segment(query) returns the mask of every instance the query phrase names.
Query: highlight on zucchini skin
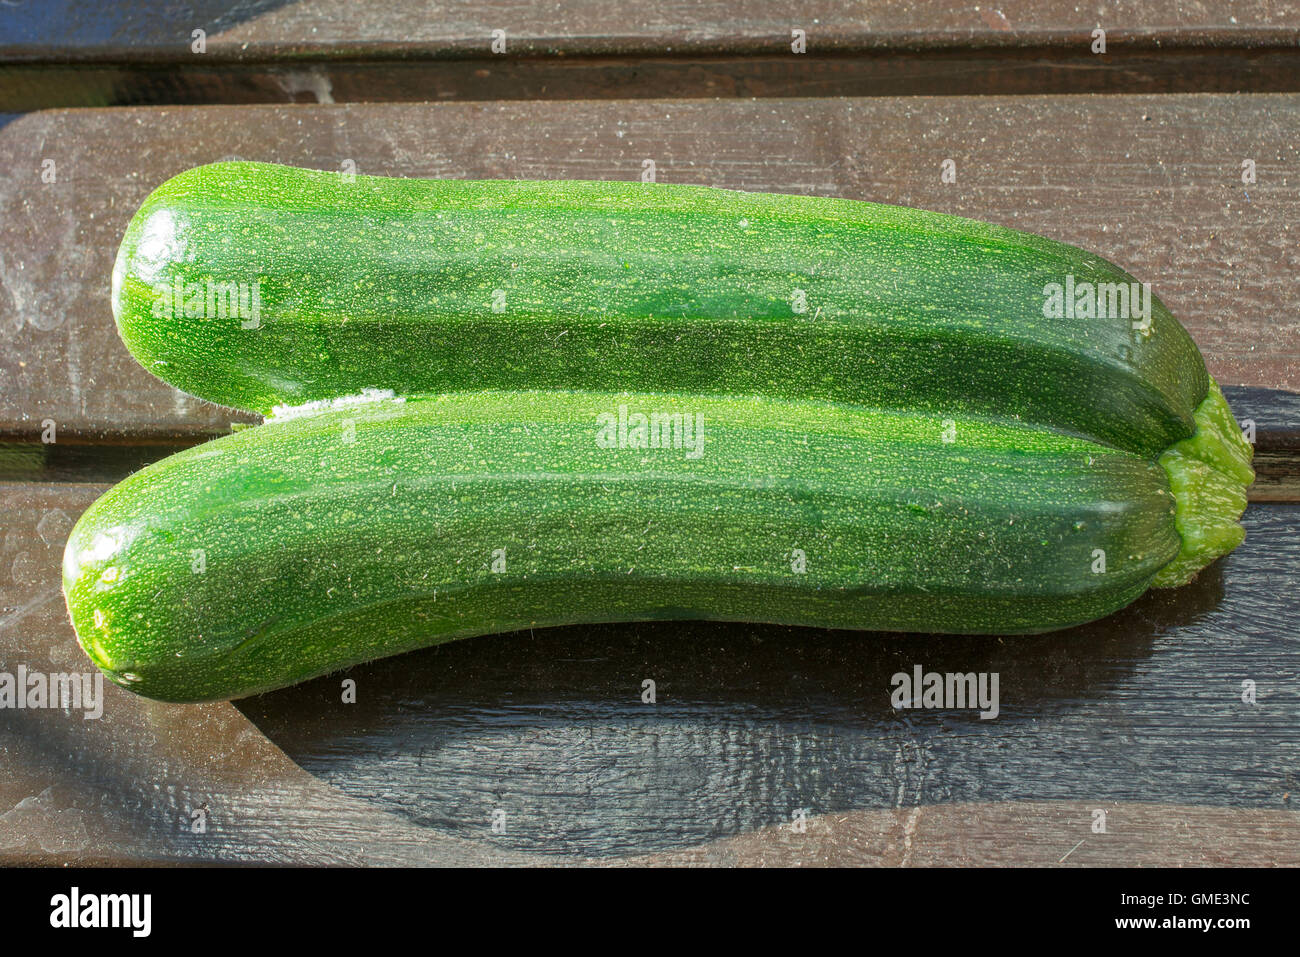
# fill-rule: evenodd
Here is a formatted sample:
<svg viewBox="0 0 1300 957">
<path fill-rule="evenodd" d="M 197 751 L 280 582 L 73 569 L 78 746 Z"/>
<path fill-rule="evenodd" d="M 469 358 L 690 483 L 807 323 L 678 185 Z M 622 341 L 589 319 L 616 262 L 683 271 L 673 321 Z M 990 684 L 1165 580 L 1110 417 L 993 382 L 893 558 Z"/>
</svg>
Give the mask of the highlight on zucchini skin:
<svg viewBox="0 0 1300 957">
<path fill-rule="evenodd" d="M 178 388 L 212 402 L 258 412 L 377 389 L 412 395 L 492 389 L 563 389 L 769 396 L 1017 420 L 1053 427 L 1153 457 L 1194 432 L 1193 414 L 1209 388 L 1203 360 L 1184 329 L 1148 288 L 1145 318 L 1138 322 L 1115 301 L 1102 310 L 1100 292 L 1139 287 L 1131 275 L 1094 254 L 1034 235 L 943 214 L 845 199 L 752 193 L 673 184 L 429 180 L 357 176 L 238 161 L 195 167 L 158 186 L 129 223 L 114 267 L 111 303 L 123 341 L 146 369 Z M 1098 312 L 1074 309 L 1074 292 L 1098 290 Z M 1070 300 L 1053 313 L 1048 301 L 1058 288 Z"/>
<path fill-rule="evenodd" d="M 981 419 L 759 398 L 547 391 L 457 394 L 425 399 L 387 398 L 270 422 L 176 454 L 126 479 L 93 504 L 74 527 L 65 552 L 63 588 L 82 647 L 113 681 L 149 697 L 176 702 L 232 698 L 284 686 L 366 660 L 460 637 L 557 624 L 683 618 L 726 619 L 839 628 L 1010 634 L 1040 632 L 1093 620 L 1131 603 L 1184 554 L 1188 528 L 1223 524 L 1225 504 L 1192 472 L 1176 495 L 1166 463 L 1040 427 Z M 661 433 L 642 447 L 630 436 L 657 416 Z M 1203 445 L 1182 457 L 1204 463 L 1222 453 Z"/>
</svg>

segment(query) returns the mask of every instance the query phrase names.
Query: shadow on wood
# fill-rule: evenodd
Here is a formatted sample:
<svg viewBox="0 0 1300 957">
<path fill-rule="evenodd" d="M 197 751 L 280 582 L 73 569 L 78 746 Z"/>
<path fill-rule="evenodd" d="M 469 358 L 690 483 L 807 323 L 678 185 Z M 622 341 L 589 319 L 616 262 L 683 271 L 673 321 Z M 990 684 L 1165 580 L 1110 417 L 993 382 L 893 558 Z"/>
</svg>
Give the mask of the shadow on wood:
<svg viewBox="0 0 1300 957">
<path fill-rule="evenodd" d="M 680 848 L 789 821 L 800 807 L 812 814 L 957 802 L 1066 799 L 1160 801 L 1227 806 L 1275 806 L 1275 783 L 1205 771 L 1235 765 L 1240 736 L 1226 734 L 1244 707 L 1228 679 L 1217 697 L 1205 691 L 1221 680 L 1201 667 L 1224 637 L 1224 561 L 1183 589 L 1154 591 L 1116 616 L 1063 633 L 1016 638 L 900 635 L 699 622 L 570 627 L 471 639 L 373 663 L 282 691 L 236 702 L 236 706 L 299 765 L 340 789 L 440 832 L 524 851 L 569 855 L 621 855 Z M 936 672 L 997 672 L 1001 714 L 983 721 L 975 710 L 893 710 L 891 676 L 917 666 Z M 1210 727 L 1211 753 L 1180 763 L 1179 725 Z M 1240 621 L 1244 641 L 1276 641 L 1265 624 Z M 1269 515 L 1256 508 L 1248 542 L 1264 543 Z M 343 680 L 356 681 L 356 704 L 342 703 Z M 642 702 L 645 680 L 655 681 L 656 704 Z M 1281 716 L 1269 734 L 1288 734 Z"/>
</svg>

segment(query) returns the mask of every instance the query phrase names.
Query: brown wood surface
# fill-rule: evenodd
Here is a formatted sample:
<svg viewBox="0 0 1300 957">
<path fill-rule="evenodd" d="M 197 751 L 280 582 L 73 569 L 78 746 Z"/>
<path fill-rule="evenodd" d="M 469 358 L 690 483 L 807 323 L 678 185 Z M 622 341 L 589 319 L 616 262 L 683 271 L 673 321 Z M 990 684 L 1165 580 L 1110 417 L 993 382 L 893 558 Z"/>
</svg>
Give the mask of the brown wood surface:
<svg viewBox="0 0 1300 957">
<path fill-rule="evenodd" d="M 420 0 L 391 0 L 383 4 L 360 4 L 347 0 L 187 0 L 104 0 L 93 5 L 80 0 L 14 1 L 0 21 L 0 55 L 127 56 L 137 60 L 189 46 L 192 28 L 206 29 L 210 48 L 253 57 L 270 51 L 299 54 L 320 49 L 354 54 L 370 46 L 403 49 L 474 49 L 495 29 L 505 29 L 528 52 L 577 51 L 628 52 L 633 42 L 672 44 L 675 51 L 754 49 L 773 38 L 786 39 L 792 27 L 802 27 L 834 46 L 907 43 L 976 46 L 986 43 L 1018 44 L 1028 37 L 1085 34 L 1098 24 L 1118 34 L 1221 47 L 1227 35 L 1286 35 L 1300 27 L 1300 6 L 1291 0 L 1230 0 L 1220 3 L 1167 0 L 1100 2 L 1081 7 L 1075 0 L 1014 0 L 994 6 L 956 5 L 940 0 L 895 3 L 888 0 L 813 0 L 794 7 L 781 0 L 671 0 L 650 5 L 601 0 L 531 3 L 526 0 L 446 0 L 433 6 Z"/>
<path fill-rule="evenodd" d="M 1085 9 L 1065 0 L 958 7 L 935 0 L 903 4 L 877 0 L 851 4 L 824 0 L 794 8 L 774 0 L 688 2 L 642 5 L 600 0 L 547 4 L 463 0 L 431 7 L 413 0 L 366 5 L 334 0 L 169 3 L 116 0 L 94 5 L 76 0 L 26 4 L 14 1 L 0 20 L 0 110 L 144 103 L 180 103 L 630 97 L 790 96 L 1110 92 L 1293 91 L 1300 89 L 1300 7 L 1291 2 L 1186 3 L 1101 3 Z M 1108 31 L 1106 53 L 1093 54 L 1091 31 L 1098 26 Z M 206 53 L 191 52 L 191 33 L 196 27 L 207 31 Z M 806 31 L 806 53 L 792 52 L 791 30 Z M 506 31 L 506 51 L 492 52 L 492 30 Z"/>
<path fill-rule="evenodd" d="M 1086 97 L 892 98 L 758 101 L 623 101 L 105 109 L 26 114 L 0 130 L 0 163 L 13 174 L 0 181 L 0 322 L 9 346 L 0 358 L 0 437 L 34 440 L 50 418 L 64 441 L 211 435 L 250 418 L 191 399 L 149 375 L 129 356 L 115 333 L 108 302 L 109 276 L 120 235 L 139 202 L 162 180 L 190 166 L 232 156 L 332 169 L 351 158 L 361 173 L 434 177 L 636 179 L 644 158 L 656 160 L 659 181 L 866 199 L 960 214 L 1037 232 L 1097 251 L 1150 283 L 1201 345 L 1211 371 L 1226 385 L 1300 391 L 1300 288 L 1285 279 L 1300 267 L 1294 224 L 1300 220 L 1300 96 L 1277 94 L 1245 97 L 1210 95 Z M 940 163 L 947 157 L 957 162 L 957 183 L 940 183 Z M 1256 160 L 1258 183 L 1242 185 L 1241 160 Z M 55 160 L 58 182 L 41 183 L 41 162 Z"/>
</svg>

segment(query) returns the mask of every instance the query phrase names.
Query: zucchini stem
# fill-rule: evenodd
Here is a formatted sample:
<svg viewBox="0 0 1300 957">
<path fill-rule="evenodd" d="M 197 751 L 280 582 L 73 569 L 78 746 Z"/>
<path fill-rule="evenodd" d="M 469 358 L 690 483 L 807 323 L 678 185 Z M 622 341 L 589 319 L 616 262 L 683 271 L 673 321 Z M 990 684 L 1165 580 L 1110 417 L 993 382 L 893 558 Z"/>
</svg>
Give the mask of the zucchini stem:
<svg viewBox="0 0 1300 957">
<path fill-rule="evenodd" d="M 1217 383 L 1211 377 L 1208 394 L 1194 413 L 1196 429 L 1193 435 L 1172 445 L 1157 459 L 1167 474 L 1175 501 L 1175 525 L 1183 544 L 1176 558 L 1157 573 L 1151 584 L 1158 587 L 1173 587 L 1188 583 L 1206 566 L 1234 549 L 1244 540 L 1245 531 L 1238 520 L 1248 504 L 1246 490 L 1256 477 L 1251 465 L 1253 449 L 1246 441 Z"/>
</svg>

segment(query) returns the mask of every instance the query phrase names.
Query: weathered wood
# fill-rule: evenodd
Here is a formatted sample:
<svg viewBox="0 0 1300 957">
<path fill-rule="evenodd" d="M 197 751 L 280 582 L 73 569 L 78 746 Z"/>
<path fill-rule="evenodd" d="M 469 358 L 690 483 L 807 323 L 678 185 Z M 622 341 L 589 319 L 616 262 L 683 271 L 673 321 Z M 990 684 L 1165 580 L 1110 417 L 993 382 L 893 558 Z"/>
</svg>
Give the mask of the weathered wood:
<svg viewBox="0 0 1300 957">
<path fill-rule="evenodd" d="M 60 441 L 48 444 L 37 442 L 10 443 L 0 442 L 0 482 L 26 482 L 43 484 L 64 482 L 87 483 L 114 483 L 152 463 L 203 440 L 194 439 L 181 442 L 167 443 L 151 442 L 112 444 Z"/>
<path fill-rule="evenodd" d="M 698 847 L 628 859 L 627 864 L 669 865 L 750 866 L 1075 867 L 1243 867 L 1296 866 L 1300 861 L 1300 817 L 1292 811 L 1241 811 L 1186 805 L 1092 802 L 1007 802 L 996 804 L 958 804 L 830 814 L 809 819 L 802 834 L 788 824 L 726 838 Z M 1106 813 L 1106 833 L 1095 833 L 1091 827 L 1098 809 Z"/>
<path fill-rule="evenodd" d="M 1249 438 L 1249 425 L 1255 425 L 1255 451 L 1253 465 L 1257 478 L 1248 491 L 1251 502 L 1300 502 L 1300 409 L 1300 395 L 1282 391 L 1228 386 L 1224 393 Z"/>
<path fill-rule="evenodd" d="M 115 332 L 107 300 L 112 260 L 127 220 L 152 187 L 184 168 L 232 155 L 332 169 L 351 159 L 361 173 L 476 178 L 639 178 L 645 158 L 656 161 L 659 181 L 870 199 L 972 216 L 1040 233 L 1095 250 L 1147 280 L 1187 326 L 1223 384 L 1300 391 L 1300 288 L 1281 280 L 1300 268 L 1300 249 L 1291 231 L 1300 214 L 1300 191 L 1296 190 L 1300 96 L 1191 96 L 908 98 L 754 101 L 656 101 L 236 107 L 70 111 L 26 114 L 0 129 L 0 162 L 15 173 L 0 182 L 0 322 L 9 347 L 0 354 L 0 438 L 34 440 L 48 418 L 69 441 L 194 439 L 251 419 L 186 397 L 147 374 L 126 352 Z M 940 163 L 949 157 L 956 162 L 957 183 L 940 183 Z M 1242 159 L 1256 160 L 1258 183 L 1241 183 Z M 57 182 L 41 183 L 44 159 L 54 160 Z"/>
<path fill-rule="evenodd" d="M 338 675 L 232 705 L 172 705 L 150 702 L 107 684 L 102 719 L 47 709 L 0 712 L 0 864 L 243 861 L 310 863 L 670 863 L 1037 864 L 1296 865 L 1300 846 L 1295 804 L 1300 688 L 1296 687 L 1294 614 L 1288 603 L 1300 573 L 1300 507 L 1252 506 L 1246 545 L 1189 587 L 1154 593 L 1106 621 L 1057 635 L 1012 639 L 869 635 L 706 623 L 569 628 L 469 640 L 352 669 L 359 701 L 343 705 Z M 0 672 L 90 670 L 67 623 L 59 590 L 60 548 L 73 521 L 104 485 L 0 484 L 6 519 L 0 551 Z M 927 669 L 999 672 L 1001 715 L 987 722 L 966 711 L 892 711 L 890 674 L 918 663 Z M 1258 705 L 1240 701 L 1244 679 L 1258 682 Z M 789 828 L 798 807 L 810 809 L 806 834 Z M 643 679 L 657 681 L 657 704 L 641 703 Z M 206 810 L 207 832 L 195 835 L 189 822 L 198 809 Z M 1091 831 L 1096 809 L 1107 812 L 1107 834 Z M 490 829 L 494 809 L 506 811 L 504 835 Z"/>
<path fill-rule="evenodd" d="M 821 2 L 792 9 L 778 0 L 678 2 L 644 5 L 595 0 L 562 4 L 447 3 L 433 11 L 414 0 L 359 7 L 341 0 L 258 0 L 233 6 L 117 2 L 93 5 L 69 1 L 12 11 L 0 25 L 0 109 L 21 110 L 73 106 L 321 101 L 632 97 L 794 96 L 1118 92 L 1294 91 L 1300 89 L 1299 8 L 1293 3 L 1242 2 L 1227 8 L 1171 1 L 1085 10 L 1064 0 L 1000 7 L 957 7 L 934 0 L 914 4 Z M 1094 54 L 1092 29 L 1106 29 L 1106 52 Z M 193 30 L 205 30 L 205 52 L 193 53 Z M 794 53 L 794 29 L 805 31 L 804 52 Z M 504 31 L 505 49 L 492 49 L 495 30 Z"/>
<path fill-rule="evenodd" d="M 102 106 L 303 103 L 565 99 L 872 96 L 1054 94 L 1289 92 L 1300 91 L 1300 55 L 1293 39 L 1273 41 L 1261 49 L 1186 49 L 1137 45 L 1099 57 L 1090 54 L 1087 35 L 1017 50 L 867 51 L 857 54 L 681 56 L 676 54 L 635 57 L 569 56 L 438 60 L 352 61 L 332 57 L 224 63 L 220 57 L 188 58 L 163 65 L 128 63 L 80 66 L 0 64 L 0 109 L 15 111 Z"/>
<path fill-rule="evenodd" d="M 145 59 L 189 47 L 193 28 L 206 30 L 209 50 L 254 57 L 270 52 L 297 55 L 323 50 L 345 55 L 381 45 L 410 51 L 475 50 L 485 46 L 495 28 L 505 30 L 520 51 L 630 53 L 637 43 L 665 43 L 687 51 L 755 50 L 801 26 L 836 48 L 864 45 L 952 46 L 1019 45 L 1031 38 L 1083 34 L 1100 24 L 1109 34 L 1193 45 L 1225 46 L 1225 38 L 1285 36 L 1300 28 L 1300 6 L 1292 0 L 1237 0 L 1224 6 L 1173 0 L 1108 4 L 1084 10 L 1073 0 L 1035 0 L 990 8 L 956 6 L 943 0 L 915 0 L 904 5 L 883 0 L 813 0 L 794 9 L 780 0 L 667 0 L 651 5 L 627 5 L 614 0 L 573 0 L 557 4 L 530 4 L 509 0 L 447 0 L 434 9 L 420 0 L 391 0 L 383 5 L 358 5 L 348 0 L 200 0 L 181 4 L 164 0 L 46 0 L 39 4 L 14 5 L 0 22 L 0 54 Z"/>
</svg>

